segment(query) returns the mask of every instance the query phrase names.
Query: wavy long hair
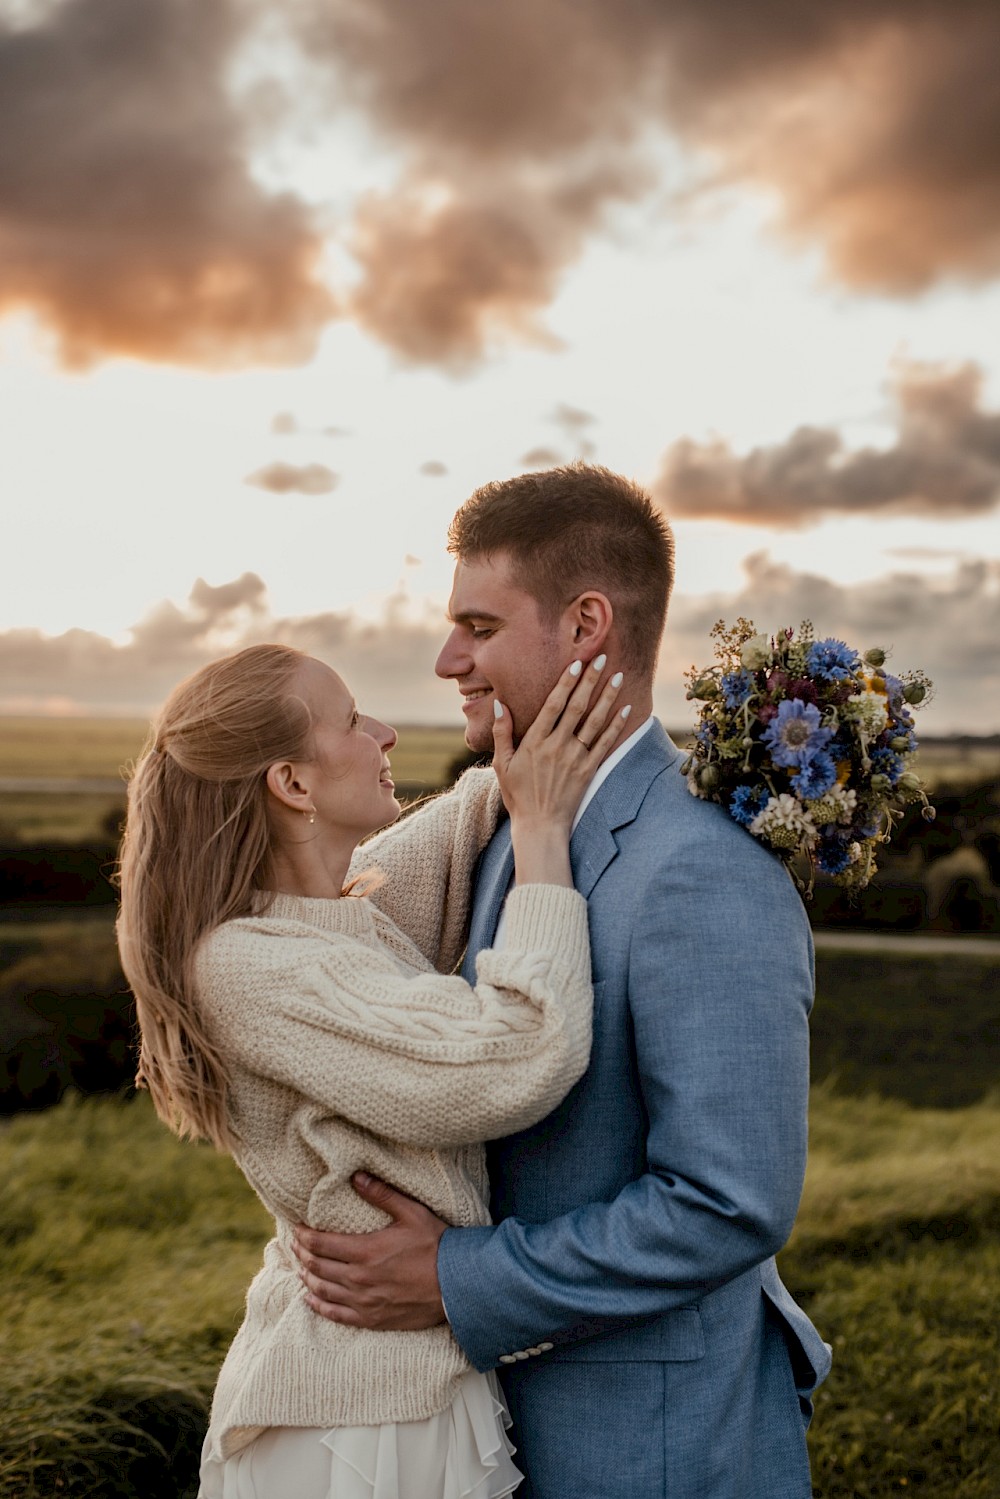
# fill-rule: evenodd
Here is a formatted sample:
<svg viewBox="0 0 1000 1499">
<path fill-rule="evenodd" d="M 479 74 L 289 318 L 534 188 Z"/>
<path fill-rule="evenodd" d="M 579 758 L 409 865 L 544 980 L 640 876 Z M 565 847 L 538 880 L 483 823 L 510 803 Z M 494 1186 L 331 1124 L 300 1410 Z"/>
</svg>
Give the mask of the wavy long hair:
<svg viewBox="0 0 1000 1499">
<path fill-rule="evenodd" d="M 258 910 L 271 847 L 265 772 L 275 761 L 309 758 L 314 720 L 306 700 L 294 690 L 305 654 L 287 646 L 267 644 L 250 647 L 201 669 L 175 688 L 152 726 L 152 734 L 130 779 L 119 869 L 121 904 L 117 934 L 123 969 L 135 996 L 141 1039 L 136 1085 L 149 1090 L 158 1115 L 181 1137 L 210 1139 L 219 1149 L 230 1149 L 234 1141 L 227 1117 L 227 1068 L 199 1017 L 192 986 L 192 960 L 199 939 L 222 922 Z"/>
</svg>

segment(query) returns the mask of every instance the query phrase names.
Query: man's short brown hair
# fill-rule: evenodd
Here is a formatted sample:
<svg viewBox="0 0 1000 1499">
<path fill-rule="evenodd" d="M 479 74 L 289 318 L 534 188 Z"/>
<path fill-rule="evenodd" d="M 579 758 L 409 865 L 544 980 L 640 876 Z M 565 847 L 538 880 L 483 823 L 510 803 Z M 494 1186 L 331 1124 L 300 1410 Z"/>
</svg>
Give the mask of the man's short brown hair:
<svg viewBox="0 0 1000 1499">
<path fill-rule="evenodd" d="M 600 466 L 576 463 L 486 484 L 475 491 L 456 514 L 448 531 L 448 550 L 460 560 L 470 561 L 502 553 L 511 559 L 514 581 L 537 600 L 544 616 L 554 620 L 571 601 L 590 588 L 606 594 L 611 601 L 626 663 L 634 670 L 653 672 L 674 575 L 674 538 L 668 522 L 641 486 Z"/>
</svg>

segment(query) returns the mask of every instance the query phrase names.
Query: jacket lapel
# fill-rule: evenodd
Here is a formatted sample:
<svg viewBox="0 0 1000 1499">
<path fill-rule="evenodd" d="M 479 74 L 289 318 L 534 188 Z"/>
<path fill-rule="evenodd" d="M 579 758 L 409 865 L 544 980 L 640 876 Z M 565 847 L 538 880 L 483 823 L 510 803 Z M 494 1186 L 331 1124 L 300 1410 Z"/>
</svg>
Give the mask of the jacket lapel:
<svg viewBox="0 0 1000 1499">
<path fill-rule="evenodd" d="M 501 909 L 513 876 L 514 864 L 509 818 L 503 812 L 497 831 L 481 857 L 474 885 L 473 904 L 468 944 L 461 971 L 468 982 L 475 983 L 475 959 L 479 951 L 493 945 Z"/>
<path fill-rule="evenodd" d="M 599 878 L 618 853 L 618 843 L 613 833 L 634 821 L 653 781 L 663 772 L 674 766 L 680 758 L 680 752 L 657 720 L 600 788 L 581 819 L 571 841 L 571 862 L 575 887 L 585 898 L 589 897 Z"/>
</svg>

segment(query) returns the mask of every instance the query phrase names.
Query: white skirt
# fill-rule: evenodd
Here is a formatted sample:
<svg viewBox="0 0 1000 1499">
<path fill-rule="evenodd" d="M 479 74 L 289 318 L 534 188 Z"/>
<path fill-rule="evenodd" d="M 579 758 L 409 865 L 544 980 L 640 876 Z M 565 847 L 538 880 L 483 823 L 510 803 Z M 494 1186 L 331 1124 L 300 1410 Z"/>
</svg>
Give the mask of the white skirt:
<svg viewBox="0 0 1000 1499">
<path fill-rule="evenodd" d="M 206 1446 L 202 1457 L 200 1499 L 503 1499 L 513 1493 L 523 1476 L 510 1459 L 514 1449 L 505 1432 L 511 1421 L 494 1375 L 471 1371 L 463 1376 L 450 1405 L 443 1411 L 422 1421 L 333 1429 L 271 1428 L 224 1462 Z"/>
</svg>

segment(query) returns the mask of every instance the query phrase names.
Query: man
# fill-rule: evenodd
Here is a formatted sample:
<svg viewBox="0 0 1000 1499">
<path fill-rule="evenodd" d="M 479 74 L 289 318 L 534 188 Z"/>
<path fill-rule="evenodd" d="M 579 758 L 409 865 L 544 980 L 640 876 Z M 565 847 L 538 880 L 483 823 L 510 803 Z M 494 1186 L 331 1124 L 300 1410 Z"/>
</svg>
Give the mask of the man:
<svg viewBox="0 0 1000 1499">
<path fill-rule="evenodd" d="M 679 770 L 682 757 L 652 715 L 652 678 L 674 570 L 670 529 L 640 488 L 602 469 L 576 465 L 492 484 L 476 492 L 454 518 L 449 541 L 457 563 L 450 610 L 453 627 L 435 668 L 462 692 L 470 748 L 491 747 L 494 699 L 511 709 L 516 732 L 529 725 L 558 673 L 573 659 L 605 659 L 604 674 L 623 670 L 631 717 L 588 791 L 570 844 L 575 884 L 588 900 L 595 999 L 593 1054 L 587 1074 L 545 1122 L 489 1147 L 494 1227 L 453 1230 L 381 1183 L 360 1179 L 356 1189 L 393 1216 L 389 1228 L 358 1238 L 301 1231 L 301 1254 L 314 1307 L 337 1321 L 385 1328 L 426 1326 L 444 1318 L 477 1369 L 499 1368 L 514 1420 L 527 1499 L 805 1499 L 811 1492 L 805 1438 L 812 1391 L 829 1367 L 829 1351 L 778 1279 L 773 1256 L 787 1239 L 797 1210 L 805 1162 L 812 948 L 803 907 L 782 865 L 716 806 L 692 797 Z M 505 822 L 480 861 L 464 974 L 474 979 L 477 952 L 502 938 L 502 908 L 512 865 Z"/>
</svg>

